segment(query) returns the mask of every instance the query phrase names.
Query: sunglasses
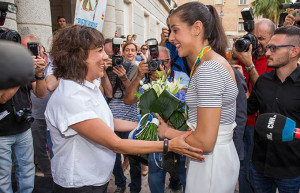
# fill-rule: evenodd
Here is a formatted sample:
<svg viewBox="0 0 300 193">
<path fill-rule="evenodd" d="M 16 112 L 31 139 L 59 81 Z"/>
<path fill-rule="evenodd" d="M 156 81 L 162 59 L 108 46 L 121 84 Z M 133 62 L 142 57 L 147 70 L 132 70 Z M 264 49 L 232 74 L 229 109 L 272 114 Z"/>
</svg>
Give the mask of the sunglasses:
<svg viewBox="0 0 300 193">
<path fill-rule="evenodd" d="M 270 51 L 274 53 L 275 51 L 276 53 L 276 49 L 279 47 L 296 47 L 293 45 L 268 45 L 267 47 L 266 45 L 265 52 L 269 51 L 267 50 L 270 49 Z"/>
<path fill-rule="evenodd" d="M 143 48 L 142 50 L 149 50 L 147 48 Z"/>
</svg>

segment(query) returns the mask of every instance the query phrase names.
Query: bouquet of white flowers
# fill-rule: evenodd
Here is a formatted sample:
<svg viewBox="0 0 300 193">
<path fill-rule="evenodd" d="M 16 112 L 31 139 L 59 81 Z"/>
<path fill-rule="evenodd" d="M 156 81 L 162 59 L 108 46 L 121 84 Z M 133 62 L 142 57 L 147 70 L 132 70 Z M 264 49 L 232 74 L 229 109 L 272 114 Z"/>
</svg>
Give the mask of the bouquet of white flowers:
<svg viewBox="0 0 300 193">
<path fill-rule="evenodd" d="M 157 129 L 159 122 L 155 114 L 158 113 L 168 124 L 176 129 L 184 131 L 189 130 L 184 116 L 185 96 L 185 92 L 181 90 L 187 85 L 180 84 L 180 79 L 170 82 L 164 78 L 164 76 L 156 81 L 152 81 L 151 83 L 145 84 L 141 81 L 140 84 L 144 90 L 144 93 L 140 95 L 137 91 L 135 95 L 140 101 L 138 106 L 141 111 L 141 119 L 139 123 L 139 127 L 132 132 L 131 133 L 131 138 L 135 139 L 153 141 L 158 140 Z"/>
</svg>

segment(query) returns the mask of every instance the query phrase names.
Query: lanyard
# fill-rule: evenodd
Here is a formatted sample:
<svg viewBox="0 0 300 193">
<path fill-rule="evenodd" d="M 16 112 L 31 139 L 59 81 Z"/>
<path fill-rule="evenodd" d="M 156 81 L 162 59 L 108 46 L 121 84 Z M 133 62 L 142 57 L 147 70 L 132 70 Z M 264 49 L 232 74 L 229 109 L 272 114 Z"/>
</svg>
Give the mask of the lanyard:
<svg viewBox="0 0 300 193">
<path fill-rule="evenodd" d="M 190 84 L 191 78 L 192 76 L 194 71 L 200 62 L 202 58 L 205 54 L 211 50 L 211 46 L 209 45 L 206 46 L 201 50 L 197 56 L 196 60 L 191 70 L 189 78 L 188 87 L 188 89 Z M 188 108 L 186 103 L 185 106 L 185 118 L 188 119 Z"/>
</svg>

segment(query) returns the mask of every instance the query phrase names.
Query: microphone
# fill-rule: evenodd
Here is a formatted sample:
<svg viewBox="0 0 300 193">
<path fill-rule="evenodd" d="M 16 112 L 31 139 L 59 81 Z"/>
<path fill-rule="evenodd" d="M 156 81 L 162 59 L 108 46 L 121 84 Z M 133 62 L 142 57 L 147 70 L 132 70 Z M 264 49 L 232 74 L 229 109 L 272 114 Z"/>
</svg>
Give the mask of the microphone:
<svg viewBox="0 0 300 193">
<path fill-rule="evenodd" d="M 33 60 L 29 51 L 17 43 L 5 40 L 0 40 L 0 59 L 1 57 L 0 64 L 1 69 L 0 72 L 0 90 L 2 89 L 6 89 L 14 87 L 19 86 L 29 81 L 35 80 L 34 79 L 34 67 Z"/>
<path fill-rule="evenodd" d="M 295 138 L 300 139 L 300 128 L 296 128 L 296 122 L 289 118 L 280 114 L 272 113 L 266 113 L 258 116 L 256 120 L 255 126 L 255 130 L 258 134 L 260 136 L 267 140 L 274 141 L 286 142 L 291 141 Z"/>
</svg>

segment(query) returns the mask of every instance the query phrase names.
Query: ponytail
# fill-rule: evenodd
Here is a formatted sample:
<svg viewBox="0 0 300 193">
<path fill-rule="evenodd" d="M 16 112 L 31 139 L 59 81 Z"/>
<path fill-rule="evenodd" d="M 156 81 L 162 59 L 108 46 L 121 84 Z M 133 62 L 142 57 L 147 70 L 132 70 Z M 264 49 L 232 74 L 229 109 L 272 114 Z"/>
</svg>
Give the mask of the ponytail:
<svg viewBox="0 0 300 193">
<path fill-rule="evenodd" d="M 227 39 L 226 35 L 222 26 L 222 24 L 219 16 L 216 10 L 213 6 L 209 5 L 207 5 L 208 8 L 212 16 L 212 19 L 210 27 L 211 27 L 210 31 L 211 33 L 208 39 L 210 45 L 213 49 L 216 52 L 225 58 L 226 58 Z"/>
<path fill-rule="evenodd" d="M 227 37 L 226 36 L 217 12 L 213 6 L 209 5 L 207 6 L 199 2 L 190 2 L 182 5 L 177 8 L 171 13 L 169 17 L 170 17 L 177 14 L 181 21 L 186 23 L 190 25 L 191 27 L 196 21 L 200 21 L 203 23 L 204 29 L 204 39 L 208 39 L 210 45 L 215 52 L 226 58 Z"/>
</svg>

